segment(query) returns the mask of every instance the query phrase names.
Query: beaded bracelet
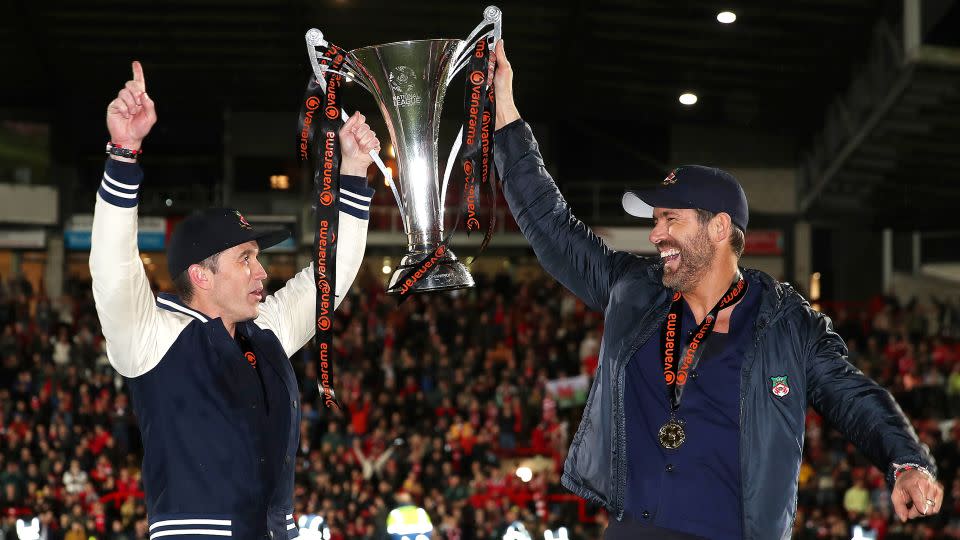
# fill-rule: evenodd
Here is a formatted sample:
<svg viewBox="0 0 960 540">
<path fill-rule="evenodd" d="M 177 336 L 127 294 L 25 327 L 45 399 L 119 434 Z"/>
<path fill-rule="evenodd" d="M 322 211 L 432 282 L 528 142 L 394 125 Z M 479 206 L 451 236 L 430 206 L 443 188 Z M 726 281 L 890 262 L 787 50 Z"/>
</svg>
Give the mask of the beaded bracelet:
<svg viewBox="0 0 960 540">
<path fill-rule="evenodd" d="M 920 465 L 912 463 L 900 464 L 893 463 L 894 471 L 894 479 L 898 479 L 901 474 L 902 473 L 908 470 L 917 470 L 923 473 L 931 479 L 931 480 L 936 481 L 936 479 L 932 473 L 926 468 Z"/>
<path fill-rule="evenodd" d="M 106 152 L 108 155 L 112 155 L 137 160 L 143 153 L 142 149 L 136 150 L 125 148 L 121 145 L 111 142 L 107 142 L 106 147 Z"/>
</svg>

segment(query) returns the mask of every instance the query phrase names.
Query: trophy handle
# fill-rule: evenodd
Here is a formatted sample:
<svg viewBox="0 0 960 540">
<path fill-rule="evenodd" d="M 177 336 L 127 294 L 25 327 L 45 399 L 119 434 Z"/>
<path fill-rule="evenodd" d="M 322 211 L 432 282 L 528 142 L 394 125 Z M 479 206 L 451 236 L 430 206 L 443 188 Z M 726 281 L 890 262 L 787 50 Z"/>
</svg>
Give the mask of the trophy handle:
<svg viewBox="0 0 960 540">
<path fill-rule="evenodd" d="M 490 5 L 485 8 L 484 13 L 484 17 L 485 23 L 491 23 L 494 25 L 493 34 L 493 41 L 492 45 L 494 46 L 501 40 L 502 34 L 502 12 L 496 5 Z"/>
<path fill-rule="evenodd" d="M 445 208 L 445 199 L 447 191 L 448 183 L 453 166 L 462 144 L 463 131 L 463 127 L 462 125 L 457 134 L 452 146 L 446 163 L 442 186 L 440 194 L 440 207 L 441 209 Z"/>
<path fill-rule="evenodd" d="M 492 38 L 491 49 L 502 39 L 502 12 L 496 5 L 490 5 L 483 10 L 484 21 L 477 25 L 467 38 L 457 48 L 454 52 L 454 67 L 450 71 L 446 82 L 448 86 L 456 74 L 460 72 L 467 64 L 469 60 L 469 53 L 472 49 L 474 43 L 481 37 Z M 446 165 L 440 195 L 440 209 L 445 208 L 445 200 L 448 184 L 454 161 L 462 145 L 463 126 L 461 126 L 452 146 Z M 493 28 L 481 33 L 482 30 L 492 24 Z"/>
<path fill-rule="evenodd" d="M 348 82 L 355 82 L 360 86 L 369 92 L 371 92 L 371 90 L 364 80 L 352 66 L 347 64 L 347 60 L 344 60 L 341 70 L 336 70 L 320 67 L 326 73 L 331 73 L 338 74 L 348 79 Z"/>
<path fill-rule="evenodd" d="M 326 81 L 317 57 L 317 52 L 316 47 L 328 47 L 329 43 L 324 38 L 322 31 L 316 28 L 312 28 L 305 33 L 305 38 L 308 56 L 316 79 L 318 80 L 325 89 Z"/>
<path fill-rule="evenodd" d="M 462 70 L 466 65 L 469 59 L 469 55 L 474 43 L 481 37 L 492 38 L 491 50 L 502 37 L 502 12 L 497 6 L 491 5 L 485 8 L 483 13 L 484 21 L 477 25 L 469 35 L 454 51 L 453 56 L 455 59 L 453 63 L 454 67 L 450 71 L 447 78 L 447 85 L 451 82 L 454 76 Z M 493 28 L 480 32 L 492 24 Z"/>
<path fill-rule="evenodd" d="M 319 64 L 319 59 L 324 58 L 323 54 L 319 54 L 316 47 L 328 47 L 329 43 L 324 39 L 323 34 L 319 29 L 313 28 L 306 33 L 305 38 L 308 55 L 315 77 L 325 90 L 326 86 L 325 73 L 332 73 L 339 74 L 358 84 L 370 93 L 371 90 L 362 77 L 358 76 L 358 71 L 349 56 L 344 59 L 342 71 L 333 70 Z"/>
<path fill-rule="evenodd" d="M 305 33 L 305 40 L 309 59 L 316 79 L 325 92 L 326 88 L 326 79 L 324 73 L 328 71 L 347 77 L 356 82 L 369 92 L 371 91 L 362 78 L 357 75 L 356 67 L 352 65 L 348 55 L 343 64 L 344 71 L 325 69 L 319 63 L 317 47 L 329 47 L 329 43 L 324 38 L 323 32 L 316 28 L 312 28 Z M 371 150 L 369 154 L 384 176 L 391 188 L 399 207 L 403 212 L 403 204 L 390 171 L 385 165 L 375 150 Z M 341 108 L 341 118 L 345 122 L 350 118 L 345 109 Z"/>
</svg>

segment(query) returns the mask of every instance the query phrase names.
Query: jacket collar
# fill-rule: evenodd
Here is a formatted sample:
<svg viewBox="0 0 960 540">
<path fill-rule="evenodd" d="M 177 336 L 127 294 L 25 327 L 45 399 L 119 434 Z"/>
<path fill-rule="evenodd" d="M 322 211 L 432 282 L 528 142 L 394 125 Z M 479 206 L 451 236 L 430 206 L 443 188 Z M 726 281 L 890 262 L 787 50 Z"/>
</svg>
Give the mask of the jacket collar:
<svg viewBox="0 0 960 540">
<path fill-rule="evenodd" d="M 764 272 L 753 269 L 747 269 L 743 271 L 755 281 L 760 283 L 763 295 L 757 320 L 758 325 L 762 327 L 778 319 L 794 309 L 809 304 L 789 283 L 779 282 Z"/>
<path fill-rule="evenodd" d="M 185 305 L 178 296 L 168 293 L 160 293 L 156 300 L 157 306 L 168 311 L 176 312 L 190 316 L 198 320 L 203 323 L 207 323 L 214 318 Z"/>
<path fill-rule="evenodd" d="M 761 328 L 774 321 L 792 309 L 808 303 L 789 283 L 780 283 L 764 272 L 754 269 L 742 269 L 744 275 L 753 282 L 759 283 L 762 296 L 756 324 Z M 646 279 L 656 284 L 662 291 L 663 298 L 668 298 L 668 291 L 662 284 L 663 265 L 649 257 L 643 273 Z"/>
</svg>

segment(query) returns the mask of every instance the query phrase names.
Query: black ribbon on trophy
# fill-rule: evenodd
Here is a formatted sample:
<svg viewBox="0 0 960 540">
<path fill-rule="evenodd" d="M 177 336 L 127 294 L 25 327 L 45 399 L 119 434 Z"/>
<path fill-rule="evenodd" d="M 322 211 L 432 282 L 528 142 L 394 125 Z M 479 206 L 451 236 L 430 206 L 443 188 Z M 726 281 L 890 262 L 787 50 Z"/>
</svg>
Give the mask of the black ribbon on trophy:
<svg viewBox="0 0 960 540">
<path fill-rule="evenodd" d="M 481 182 L 490 186 L 491 208 L 489 213 L 487 231 L 476 255 L 471 258 L 471 264 L 485 250 L 492 236 L 496 221 L 497 196 L 495 178 L 494 151 L 494 135 L 493 131 L 496 112 L 494 97 L 494 88 L 491 80 L 486 80 L 489 71 L 492 48 L 487 39 L 483 38 L 477 42 L 467 78 L 467 90 L 469 94 L 464 101 L 469 123 L 475 119 L 474 110 L 475 96 L 478 91 L 481 95 L 482 110 L 479 115 L 480 133 L 479 156 L 476 156 L 478 150 L 464 145 L 463 158 L 464 163 L 469 159 L 474 159 L 474 172 L 479 165 Z M 473 83 L 474 74 L 479 72 L 484 78 L 480 86 Z M 474 229 L 469 226 L 471 213 L 469 207 L 466 209 L 468 220 L 467 235 Z M 477 214 L 480 209 L 480 198 L 477 192 Z M 472 181 L 476 184 L 475 175 Z"/>
<path fill-rule="evenodd" d="M 678 291 L 674 293 L 672 304 L 663 328 L 661 339 L 663 355 L 664 377 L 671 409 L 668 421 L 659 429 L 658 438 L 661 445 L 666 449 L 678 449 L 686 439 L 685 424 L 677 415 L 689 375 L 697 366 L 703 354 L 705 342 L 712 335 L 715 322 L 720 311 L 740 300 L 746 293 L 748 286 L 741 274 L 731 285 L 721 299 L 708 313 L 690 340 L 683 348 L 681 353 L 677 355 L 677 338 L 682 336 L 683 303 L 682 296 Z"/>
<path fill-rule="evenodd" d="M 469 233 L 481 229 L 481 184 L 488 184 L 492 195 L 486 233 L 473 260 L 487 248 L 495 226 L 496 195 L 493 137 L 495 115 L 494 90 L 487 77 L 492 45 L 502 34 L 502 13 L 495 5 L 484 8 L 484 19 L 464 41 L 445 39 L 408 41 L 365 47 L 348 52 L 326 41 L 321 31 L 313 27 L 304 35 L 314 75 L 308 82 L 299 114 L 298 147 L 301 162 L 313 158 L 316 207 L 316 232 L 313 257 L 317 294 L 316 311 L 317 323 L 318 385 L 327 407 L 340 406 L 334 391 L 334 369 L 333 316 L 336 289 L 335 268 L 337 241 L 340 149 L 338 135 L 344 116 L 338 95 L 343 76 L 374 95 L 387 124 L 402 172 L 400 180 L 388 183 L 402 212 L 408 250 L 390 279 L 387 292 L 398 295 L 401 302 L 415 291 L 451 290 L 473 286 L 473 278 L 449 248 L 450 239 L 464 219 Z M 462 147 L 449 158 L 442 189 L 436 175 L 436 141 L 440 111 L 447 84 L 465 67 L 467 72 L 466 119 L 463 136 L 454 144 Z M 454 226 L 443 235 L 444 197 L 449 174 L 458 159 L 465 176 L 463 196 Z M 392 174 L 373 151 L 370 156 L 389 180 Z"/>
<path fill-rule="evenodd" d="M 426 277 L 438 267 L 437 263 L 448 250 L 450 240 L 462 221 L 466 222 L 467 235 L 481 228 L 481 198 L 482 184 L 488 184 L 490 188 L 491 209 L 488 214 L 486 232 L 476 255 L 471 258 L 470 263 L 476 260 L 488 245 L 493 235 L 496 219 L 497 196 L 495 178 L 493 132 L 495 114 L 494 89 L 488 78 L 489 61 L 492 50 L 487 37 L 482 37 L 475 45 L 466 70 L 465 110 L 466 118 L 461 139 L 460 163 L 464 176 L 464 186 L 456 221 L 438 247 L 415 264 L 390 288 L 388 292 L 398 292 L 398 303 L 402 303 L 414 292 L 416 283 Z"/>
<path fill-rule="evenodd" d="M 342 78 L 338 73 L 331 73 L 325 83 L 312 76 L 307 85 L 299 116 L 298 146 L 301 162 L 314 157 L 315 235 L 313 253 L 314 280 L 316 285 L 316 332 L 314 340 L 317 357 L 318 386 L 326 408 L 340 407 L 333 387 L 335 358 L 334 335 L 334 314 L 336 298 L 336 258 L 337 248 L 340 151 L 338 134 L 343 122 L 338 92 Z M 345 51 L 331 44 L 320 62 L 334 72 L 339 70 L 345 59 Z"/>
</svg>

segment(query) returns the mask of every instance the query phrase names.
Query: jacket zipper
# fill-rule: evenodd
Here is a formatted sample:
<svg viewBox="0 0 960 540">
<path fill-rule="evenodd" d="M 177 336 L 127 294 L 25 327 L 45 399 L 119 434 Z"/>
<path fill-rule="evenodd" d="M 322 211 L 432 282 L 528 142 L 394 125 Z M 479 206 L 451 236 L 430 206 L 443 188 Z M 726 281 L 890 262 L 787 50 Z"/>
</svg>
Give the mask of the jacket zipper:
<svg viewBox="0 0 960 540">
<path fill-rule="evenodd" d="M 638 348 L 647 341 L 659 325 L 660 319 L 665 318 L 670 304 L 662 304 L 649 309 L 641 320 L 641 324 L 645 331 L 640 338 L 635 341 L 628 354 L 620 363 L 616 376 L 616 411 L 615 411 L 618 430 L 617 444 L 614 449 L 616 453 L 615 460 L 615 475 L 617 479 L 615 511 L 617 521 L 622 520 L 624 512 L 624 490 L 626 482 L 626 475 L 621 471 L 625 452 L 625 416 L 623 412 L 623 388 L 625 367 L 632 358 Z M 647 322 L 651 314 L 659 308 L 662 313 L 656 318 L 656 326 Z"/>
<path fill-rule="evenodd" d="M 755 362 L 760 350 L 760 344 L 766 328 L 772 321 L 763 313 L 758 314 L 757 328 L 754 341 L 753 361 L 751 361 L 749 370 L 742 370 L 741 374 L 740 397 L 740 425 L 739 442 L 740 450 L 739 454 L 740 474 L 740 486 L 741 490 L 740 503 L 742 527 L 744 538 L 748 540 L 750 537 L 747 527 L 747 519 L 744 502 L 745 497 L 744 482 L 744 450 L 746 438 L 744 431 L 745 391 L 747 384 L 748 375 L 752 372 L 754 362 Z M 778 300 L 773 310 L 773 317 L 776 318 L 783 302 Z"/>
</svg>

